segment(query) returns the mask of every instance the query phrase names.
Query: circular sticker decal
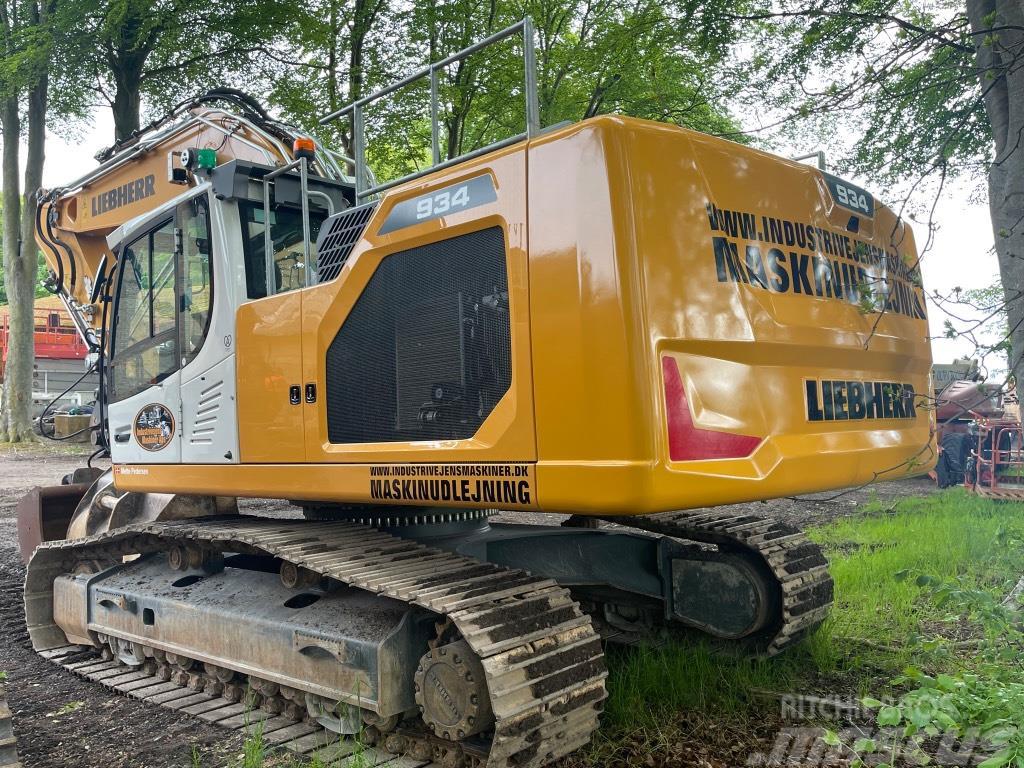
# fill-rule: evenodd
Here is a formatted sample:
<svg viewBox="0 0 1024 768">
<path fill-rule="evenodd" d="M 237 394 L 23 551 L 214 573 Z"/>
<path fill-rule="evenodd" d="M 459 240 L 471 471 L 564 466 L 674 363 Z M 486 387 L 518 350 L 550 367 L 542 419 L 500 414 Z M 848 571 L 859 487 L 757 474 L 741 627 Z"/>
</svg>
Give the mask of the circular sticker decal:
<svg viewBox="0 0 1024 768">
<path fill-rule="evenodd" d="M 166 447 L 170 442 L 173 436 L 175 428 L 174 419 L 169 409 L 161 404 L 151 404 L 144 407 L 135 418 L 134 429 L 134 435 L 139 445 L 147 451 L 158 451 Z"/>
</svg>

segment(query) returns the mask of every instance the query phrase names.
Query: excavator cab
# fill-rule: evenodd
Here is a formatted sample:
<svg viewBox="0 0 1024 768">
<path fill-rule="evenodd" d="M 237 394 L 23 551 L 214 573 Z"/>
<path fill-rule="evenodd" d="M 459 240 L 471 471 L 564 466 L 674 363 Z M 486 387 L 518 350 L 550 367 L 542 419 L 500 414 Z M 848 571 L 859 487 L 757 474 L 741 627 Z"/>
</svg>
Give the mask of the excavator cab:
<svg viewBox="0 0 1024 768">
<path fill-rule="evenodd" d="M 235 389 L 236 371 L 236 316 L 240 305 L 286 294 L 317 283 L 316 237 L 325 218 L 351 205 L 353 186 L 342 180 L 309 177 L 305 159 L 298 159 L 289 170 L 233 160 L 216 167 L 202 182 L 149 213 L 125 223 L 106 238 L 111 252 L 117 255 L 117 266 L 110 283 L 106 410 L 113 464 L 190 464 L 238 460 L 239 451 Z"/>
<path fill-rule="evenodd" d="M 61 298 L 92 351 L 89 356 L 101 373 L 92 442 L 115 463 L 238 460 L 235 396 L 225 394 L 217 388 L 234 380 L 234 316 L 239 303 L 302 288 L 316 275 L 316 239 L 321 222 L 354 201 L 353 179 L 345 174 L 346 158 L 317 144 L 302 160 L 289 155 L 296 132 L 272 121 L 252 99 L 225 88 L 179 105 L 170 116 L 104 154 L 100 168 L 69 185 L 40 195 L 36 234 L 52 269 L 48 284 Z M 25 562 L 40 542 L 91 532 L 109 526 L 117 493 L 109 474 L 83 467 L 57 486 L 33 489 L 18 505 L 21 552 Z M 227 101 L 240 110 L 234 115 L 206 104 Z M 204 142 L 223 146 L 223 163 L 213 150 L 196 147 Z M 149 516 L 167 513 L 159 503 L 146 506 Z M 185 415 L 183 396 L 200 404 Z M 274 276 L 268 289 L 266 272 Z"/>
</svg>

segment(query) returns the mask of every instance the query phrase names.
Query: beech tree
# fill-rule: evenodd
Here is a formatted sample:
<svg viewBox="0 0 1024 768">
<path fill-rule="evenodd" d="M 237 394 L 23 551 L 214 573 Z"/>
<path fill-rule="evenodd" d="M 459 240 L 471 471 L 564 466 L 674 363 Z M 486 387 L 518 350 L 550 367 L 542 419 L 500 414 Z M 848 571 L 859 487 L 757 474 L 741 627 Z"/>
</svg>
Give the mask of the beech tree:
<svg viewBox="0 0 1024 768">
<path fill-rule="evenodd" d="M 31 435 L 31 404 L 34 349 L 33 317 L 34 297 L 40 294 L 40 273 L 45 273 L 35 241 L 36 194 L 42 182 L 47 127 L 58 130 L 82 119 L 88 107 L 80 78 L 81 70 L 74 66 L 74 57 L 67 46 L 75 20 L 63 14 L 58 0 L 0 0 L 0 127 L 3 133 L 2 167 L 3 291 L 9 306 L 10 323 L 8 353 L 4 374 L 3 407 L 0 417 L 0 439 L 19 441 Z M 19 179 L 20 145 L 23 139 L 26 145 L 24 178 Z"/>
<path fill-rule="evenodd" d="M 351 152 L 351 138 L 347 124 L 337 123 L 325 129 L 318 125 L 318 118 L 361 96 L 384 80 L 387 72 L 401 71 L 404 64 L 401 37 L 404 33 L 397 4 L 384 0 L 315 0 L 291 11 L 276 45 L 271 41 L 264 52 L 264 66 L 258 70 L 260 80 L 274 83 L 268 94 L 271 102 L 281 107 L 287 120 L 332 141 L 345 152 Z"/>
<path fill-rule="evenodd" d="M 78 66 L 90 73 L 93 94 L 110 106 L 114 119 L 116 141 L 121 141 L 140 129 L 143 99 L 158 113 L 192 94 L 231 82 L 237 73 L 247 71 L 254 57 L 280 29 L 289 7 L 278 0 L 221 0 L 215 3 L 196 3 L 189 0 L 66 0 L 66 11 L 77 18 Z"/>
<path fill-rule="evenodd" d="M 3 180 L 3 265 L 6 291 L 9 301 L 9 333 L 3 385 L 3 406 L 0 412 L 0 439 L 17 442 L 31 436 L 32 373 L 34 358 L 34 283 L 37 275 L 38 253 L 33 236 L 35 207 L 33 197 L 41 182 L 44 157 L 48 83 L 47 58 L 52 47 L 47 18 L 53 6 L 45 2 L 0 2 L 0 29 L 5 67 L 0 89 L 3 101 L 0 120 L 3 136 L 2 174 Z M 27 130 L 27 151 L 24 181 L 25 199 L 21 199 L 19 172 L 20 143 L 23 125 Z M 23 121 L 21 112 L 23 98 L 27 105 Z"/>
<path fill-rule="evenodd" d="M 315 119 L 374 89 L 390 84 L 431 61 L 437 61 L 529 15 L 536 29 L 539 105 L 544 126 L 612 111 L 671 122 L 713 132 L 737 132 L 737 126 L 724 107 L 734 74 L 719 67 L 744 26 L 722 16 L 726 9 L 748 10 L 749 3 L 637 0 L 549 0 L 469 2 L 465 0 L 415 0 L 406 4 L 378 0 L 352 3 L 339 0 L 319 0 L 297 12 L 295 28 L 270 55 L 273 65 L 263 77 L 276 83 L 270 96 L 289 120 L 323 135 L 336 137 L 348 149 L 348 122 L 343 120 L 323 131 Z M 524 129 L 522 44 L 514 37 L 448 67 L 440 75 L 441 156 L 450 158 Z M 430 162 L 429 85 L 426 79 L 395 94 L 366 112 L 370 162 L 381 177 L 394 177 Z"/>
</svg>

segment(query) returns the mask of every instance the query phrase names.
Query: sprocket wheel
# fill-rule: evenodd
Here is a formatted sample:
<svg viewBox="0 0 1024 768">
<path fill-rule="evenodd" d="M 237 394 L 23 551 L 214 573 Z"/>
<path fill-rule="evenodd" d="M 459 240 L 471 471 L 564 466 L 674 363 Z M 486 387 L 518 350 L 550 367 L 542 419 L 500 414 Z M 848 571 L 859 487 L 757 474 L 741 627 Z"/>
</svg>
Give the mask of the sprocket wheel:
<svg viewBox="0 0 1024 768">
<path fill-rule="evenodd" d="M 435 734 L 447 740 L 462 740 L 488 730 L 493 726 L 494 718 L 483 667 L 480 660 L 463 639 L 428 651 L 421 659 L 415 675 L 415 696 L 425 723 Z"/>
</svg>

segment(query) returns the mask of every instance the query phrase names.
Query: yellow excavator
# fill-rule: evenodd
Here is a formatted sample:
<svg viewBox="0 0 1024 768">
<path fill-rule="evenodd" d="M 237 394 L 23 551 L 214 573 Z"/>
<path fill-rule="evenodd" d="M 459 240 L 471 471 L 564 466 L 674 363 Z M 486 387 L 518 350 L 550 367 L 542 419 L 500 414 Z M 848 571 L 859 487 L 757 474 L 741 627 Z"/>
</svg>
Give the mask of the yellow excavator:
<svg viewBox="0 0 1024 768">
<path fill-rule="evenodd" d="M 722 506 L 844 487 L 926 471 L 934 464 L 933 418 L 918 396 L 931 392 L 925 302 L 911 229 L 867 190 L 816 168 L 675 126 L 609 115 L 549 128 L 539 126 L 529 19 L 324 118 L 352 120 L 352 158 L 271 118 L 249 97 L 224 89 L 190 101 L 109 152 L 95 172 L 40 197 L 37 238 L 53 271 L 51 282 L 90 343 L 101 379 L 93 433 L 112 470 L 79 470 L 61 486 L 34 490 L 19 506 L 19 529 L 27 570 L 25 605 L 31 642 L 44 656 L 73 645 L 154 677 L 146 683 L 261 705 L 273 728 L 303 720 L 444 766 L 542 766 L 589 742 L 605 699 L 604 643 L 641 643 L 700 632 L 768 656 L 782 651 L 821 625 L 834 595 L 827 561 L 817 546 L 785 522 Z M 524 132 L 451 160 L 441 160 L 438 115 L 438 73 L 458 59 L 517 34 L 524 36 Z M 381 183 L 366 167 L 366 108 L 422 76 L 432 82 L 433 155 L 419 173 Z M 239 496 L 288 500 L 292 515 L 239 514 Z M 494 522 L 494 510 L 560 514 L 547 526 Z"/>
</svg>

